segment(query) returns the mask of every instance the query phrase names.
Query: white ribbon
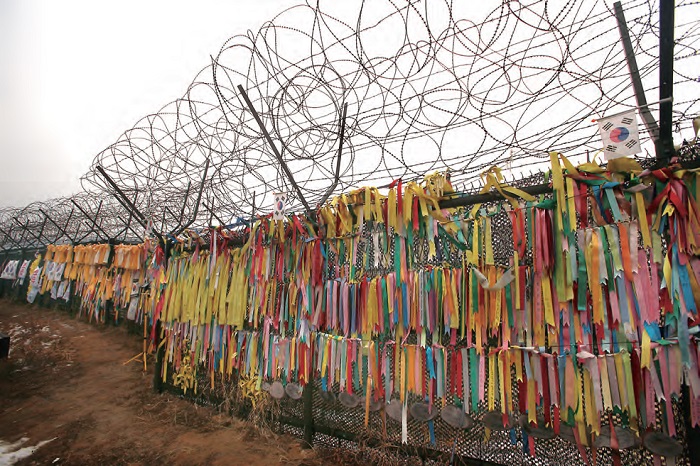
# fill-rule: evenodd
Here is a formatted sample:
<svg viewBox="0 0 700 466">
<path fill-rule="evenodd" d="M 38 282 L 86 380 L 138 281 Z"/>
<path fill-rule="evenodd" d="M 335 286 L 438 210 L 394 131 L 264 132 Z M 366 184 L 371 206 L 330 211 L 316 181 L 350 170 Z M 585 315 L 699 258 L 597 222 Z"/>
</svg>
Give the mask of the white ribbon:
<svg viewBox="0 0 700 466">
<path fill-rule="evenodd" d="M 508 269 L 497 281 L 494 285 L 490 285 L 490 284 L 486 276 L 478 270 L 479 269 L 474 268 L 475 275 L 476 275 L 479 283 L 484 290 L 494 291 L 502 289 L 514 280 L 515 276 L 512 268 Z"/>
<path fill-rule="evenodd" d="M 408 410 L 406 402 L 405 401 L 402 405 L 402 432 L 401 436 L 403 444 L 407 444 L 408 437 L 407 422 L 407 418 Z"/>
</svg>

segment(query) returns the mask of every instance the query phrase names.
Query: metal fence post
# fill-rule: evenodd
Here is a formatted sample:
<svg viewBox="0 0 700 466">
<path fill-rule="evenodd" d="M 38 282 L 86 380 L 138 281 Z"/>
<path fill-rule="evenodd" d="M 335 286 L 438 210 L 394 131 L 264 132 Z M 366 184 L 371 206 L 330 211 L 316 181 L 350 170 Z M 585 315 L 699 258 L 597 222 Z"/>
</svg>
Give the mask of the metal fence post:
<svg viewBox="0 0 700 466">
<path fill-rule="evenodd" d="M 693 427 L 691 419 L 691 404 L 693 401 L 690 395 L 689 385 L 685 384 L 681 386 L 682 402 L 682 406 L 685 428 L 686 429 L 685 444 L 690 462 L 691 466 L 700 466 L 700 427 Z"/>
<path fill-rule="evenodd" d="M 156 353 L 156 357 L 153 380 L 154 391 L 157 393 L 163 393 L 163 385 L 162 374 L 164 354 L 164 347 L 160 345 L 160 341 L 161 325 L 160 320 L 156 320 L 153 325 L 155 325 L 155 335 Z"/>
</svg>

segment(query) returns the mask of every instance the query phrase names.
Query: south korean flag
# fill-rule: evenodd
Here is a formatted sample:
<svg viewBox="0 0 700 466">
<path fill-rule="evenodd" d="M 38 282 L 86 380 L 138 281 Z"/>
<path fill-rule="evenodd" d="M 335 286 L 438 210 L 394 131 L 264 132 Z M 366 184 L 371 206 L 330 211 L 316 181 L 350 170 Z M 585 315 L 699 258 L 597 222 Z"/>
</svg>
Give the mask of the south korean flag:
<svg viewBox="0 0 700 466">
<path fill-rule="evenodd" d="M 273 220 L 285 220 L 285 214 L 287 199 L 287 193 L 273 193 L 274 198 L 273 215 Z"/>
<path fill-rule="evenodd" d="M 603 142 L 605 159 L 609 160 L 635 154 L 641 152 L 636 115 L 635 110 L 626 112 L 599 119 L 598 121 L 600 134 Z"/>
</svg>

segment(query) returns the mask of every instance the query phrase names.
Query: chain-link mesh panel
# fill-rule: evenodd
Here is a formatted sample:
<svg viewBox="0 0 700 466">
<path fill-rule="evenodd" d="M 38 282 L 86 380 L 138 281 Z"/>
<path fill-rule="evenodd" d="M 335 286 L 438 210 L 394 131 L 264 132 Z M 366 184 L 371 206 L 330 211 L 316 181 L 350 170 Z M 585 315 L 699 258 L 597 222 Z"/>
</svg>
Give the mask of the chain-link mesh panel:
<svg viewBox="0 0 700 466">
<path fill-rule="evenodd" d="M 430 422 L 422 422 L 410 417 L 407 424 L 408 445 L 401 444 L 401 423 L 386 416 L 382 409 L 370 412 L 365 426 L 365 407 L 363 402 L 353 409 L 342 405 L 337 398 L 327 400 L 320 396 L 321 382 L 316 378 L 313 383 L 312 404 L 313 423 L 315 428 L 314 444 L 315 448 L 344 448 L 358 453 L 359 457 L 371 463 L 380 459 L 394 458 L 404 464 L 422 464 L 416 458 L 423 458 L 424 464 L 443 464 L 454 454 L 456 464 L 468 464 L 473 459 L 498 464 L 517 464 L 537 466 L 554 465 L 585 465 L 577 446 L 558 436 L 548 440 L 534 439 L 534 457 L 523 442 L 523 433 L 520 427 L 504 431 L 487 431 L 482 421 L 488 409 L 486 402 L 480 402 L 477 411 L 470 413 L 476 423 L 468 429 L 458 429 L 447 424 L 439 415 Z M 198 394 L 189 391 L 186 397 L 198 403 L 219 408 L 226 407 L 234 415 L 247 416 L 250 410 L 238 396 L 235 377 L 228 380 L 216 374 L 213 387 L 206 377 L 198 376 Z M 279 409 L 279 431 L 300 438 L 304 437 L 304 398 L 296 400 L 286 397 L 276 402 Z M 674 399 L 671 403 L 678 438 L 684 446 L 683 456 L 676 458 L 677 465 L 690 465 L 681 400 Z M 654 458 L 648 450 L 638 445 L 619 452 L 621 464 L 639 466 L 653 463 Z M 596 448 L 595 456 L 598 465 L 613 465 L 613 452 L 609 447 Z M 617 412 L 610 412 L 613 424 L 617 426 L 629 427 L 627 416 Z M 513 400 L 517 400 L 518 393 L 515 372 L 511 370 Z M 424 401 L 413 393 L 407 396 L 407 406 Z M 181 390 L 173 385 L 170 372 L 166 385 L 170 391 L 182 394 Z M 656 403 L 656 426 L 662 423 L 662 406 Z M 328 389 L 336 395 L 341 391 L 337 381 Z M 447 395 L 444 406 L 453 404 L 456 400 Z M 590 448 L 583 448 L 590 460 L 594 456 Z M 442 400 L 436 400 L 435 409 L 443 409 Z M 357 396 L 365 393 L 362 387 L 358 387 Z M 434 443 L 430 436 L 431 423 L 434 434 Z M 452 377 L 447 364 L 447 378 Z M 514 405 L 515 417 L 520 414 Z M 424 362 L 425 377 L 429 376 Z M 500 403 L 496 402 L 496 409 L 500 411 Z M 486 378 L 490 377 L 487 364 Z"/>
</svg>

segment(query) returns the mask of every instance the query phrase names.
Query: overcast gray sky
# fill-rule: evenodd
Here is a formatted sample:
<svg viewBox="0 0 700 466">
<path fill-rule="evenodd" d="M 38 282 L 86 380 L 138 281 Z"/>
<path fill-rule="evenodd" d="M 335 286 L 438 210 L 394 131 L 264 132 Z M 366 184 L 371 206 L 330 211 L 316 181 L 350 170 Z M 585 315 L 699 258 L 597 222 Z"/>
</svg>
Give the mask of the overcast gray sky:
<svg viewBox="0 0 700 466">
<path fill-rule="evenodd" d="M 180 0 L 118 1 L 66 0 L 0 0 L 0 197 L 0 206 L 21 206 L 33 201 L 68 195 L 80 190 L 79 177 L 86 172 L 94 156 L 109 145 L 141 118 L 182 95 L 191 81 L 230 36 L 257 29 L 287 7 L 297 4 L 298 0 L 200 0 L 196 2 Z"/>
</svg>

